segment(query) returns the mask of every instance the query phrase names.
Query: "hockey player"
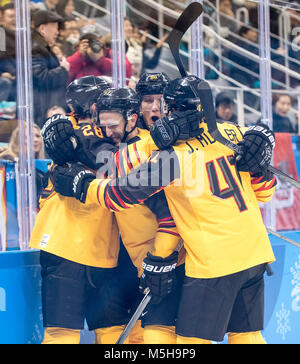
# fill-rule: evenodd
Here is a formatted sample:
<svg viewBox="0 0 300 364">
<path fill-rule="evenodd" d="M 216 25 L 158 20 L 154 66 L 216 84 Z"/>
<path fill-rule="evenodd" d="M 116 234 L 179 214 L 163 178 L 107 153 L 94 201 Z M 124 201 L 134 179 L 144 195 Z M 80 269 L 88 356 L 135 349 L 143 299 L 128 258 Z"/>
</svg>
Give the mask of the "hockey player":
<svg viewBox="0 0 300 364">
<path fill-rule="evenodd" d="M 79 166 L 73 165 L 67 168 L 57 167 L 53 173 L 56 190 L 63 195 L 72 196 L 88 204 L 97 202 L 106 208 L 120 211 L 145 201 L 148 197 L 164 188 L 170 209 L 187 252 L 185 279 L 182 292 L 176 328 L 177 336 L 177 343 L 208 343 L 212 341 L 221 341 L 227 331 L 229 343 L 265 343 L 260 332 L 263 328 L 264 272 L 267 264 L 275 259 L 259 209 L 258 201 L 265 202 L 270 200 L 277 181 L 265 172 L 271 160 L 274 143 L 273 133 L 264 125 L 249 128 L 243 136 L 238 127 L 224 123 L 219 125 L 219 129 L 223 135 L 243 147 L 243 153 L 236 163 L 234 154 L 230 149 L 216 141 L 209 133 L 203 116 L 197 126 L 199 135 L 192 138 L 196 125 L 189 122 L 191 133 L 186 135 L 187 141 L 182 141 L 184 134 L 182 130 L 184 123 L 177 110 L 186 114 L 189 120 L 189 108 L 200 103 L 197 99 L 188 99 L 178 103 L 181 89 L 190 87 L 188 79 L 178 79 L 169 85 L 175 92 L 169 99 L 169 105 L 176 110 L 173 114 L 157 121 L 151 129 L 151 135 L 158 146 L 168 150 L 155 155 L 137 170 L 132 170 L 127 176 L 113 180 L 105 180 L 97 179 Z M 141 286 L 148 287 L 160 297 L 167 295 L 173 284 L 177 256 L 174 242 L 169 245 L 156 241 L 153 249 L 144 261 L 144 271 L 141 281 Z M 158 174 L 162 177 L 154 181 L 150 179 Z M 192 186 L 191 181 L 194 175 L 198 176 Z M 162 173 L 167 169 L 169 173 L 168 178 Z M 202 82 L 194 77 L 200 88 Z M 172 99 L 177 101 L 171 106 Z"/>
<path fill-rule="evenodd" d="M 163 241 L 176 239 L 179 244 L 180 239 L 175 230 L 175 226 L 169 211 L 164 192 L 162 191 L 133 209 L 122 211 L 115 214 L 123 241 L 131 259 L 141 275 L 142 271 L 142 262 L 148 251 L 152 249 L 155 237 Z M 136 113 L 128 114 L 128 110 L 134 110 L 131 104 L 137 95 L 129 89 L 107 89 L 98 99 L 97 106 L 99 123 L 105 135 L 113 139 L 116 144 L 126 143 L 116 155 L 116 170 L 118 176 L 126 175 L 127 171 L 126 164 L 135 163 L 143 151 L 138 148 L 131 151 L 131 146 L 135 142 L 149 139 L 149 131 L 136 127 Z M 180 293 L 180 283 L 175 291 L 158 305 L 150 305 L 147 315 L 143 315 L 142 322 L 145 327 L 144 338 L 145 343 L 154 343 L 169 344 L 177 342 L 174 328 Z M 148 92 L 146 84 L 143 85 L 143 93 L 162 91 L 166 85 L 165 80 L 162 84 L 161 78 L 156 77 L 151 79 Z M 182 281 L 184 273 L 183 263 L 185 256 L 184 248 L 180 250 L 179 266 L 177 270 L 177 278 L 178 282 Z"/>
<path fill-rule="evenodd" d="M 144 129 L 149 130 L 151 125 L 157 120 L 163 116 L 161 107 L 162 103 L 162 97 L 164 88 L 166 87 L 170 80 L 168 76 L 162 72 L 154 73 L 150 73 L 145 72 L 141 76 L 136 86 L 136 91 L 140 97 L 141 101 L 140 110 L 139 125 Z"/>
<path fill-rule="evenodd" d="M 105 140 L 100 129 L 91 124 L 85 124 L 86 119 L 82 109 L 84 102 L 81 98 L 81 93 L 87 95 L 82 85 L 87 83 L 86 78 L 70 88 L 67 94 L 68 102 L 73 112 L 73 121 L 74 130 L 69 130 L 69 123 L 60 118 L 49 125 L 46 123 L 44 133 L 45 143 L 49 154 L 59 164 L 76 159 L 93 169 L 101 166 L 101 162 L 97 162 L 96 152 L 106 151 Z M 134 225 L 135 230 L 133 234 L 132 214 L 127 212 L 118 218 L 121 234 L 125 241 L 133 244 L 135 266 L 140 266 L 143 259 L 150 248 L 156 234 L 160 235 L 164 239 L 168 236 L 173 239 L 172 231 L 174 227 L 166 202 L 160 203 L 157 215 L 162 218 L 157 222 L 157 218 L 146 206 L 138 206 L 134 209 L 135 221 L 139 227 L 138 231 Z M 139 98 L 131 89 L 125 89 L 107 89 L 98 107 L 104 111 L 101 116 L 110 115 L 113 108 L 113 119 L 114 125 L 105 127 L 105 133 L 114 140 L 117 145 L 120 141 L 128 143 L 128 139 L 139 140 L 144 131 L 134 127 L 138 116 Z M 103 342 L 103 335 L 100 335 L 103 330 L 103 318 L 100 314 L 101 321 L 96 321 L 99 315 L 95 314 L 95 308 L 93 305 L 93 314 L 89 321 L 89 327 L 95 330 L 98 342 Z M 134 290 L 126 290 L 127 286 L 122 288 L 124 303 L 128 303 L 128 294 L 134 295 Z M 117 278 L 124 283 L 124 279 L 118 275 L 114 275 L 114 284 Z M 116 152 L 116 148 L 109 145 L 107 150 Z M 62 153 L 62 148 L 66 148 L 66 152 Z M 96 302 L 96 291 L 93 296 Z M 89 121 L 91 121 L 91 115 L 88 115 Z M 99 303 L 99 309 L 104 308 Z M 120 125 L 115 125 L 117 120 Z M 75 155 L 69 155 L 73 151 Z M 70 251 L 73 246 L 69 246 Z"/>
<path fill-rule="evenodd" d="M 80 343 L 80 330 L 84 328 L 84 318 L 90 329 L 95 329 L 96 343 L 113 343 L 117 340 L 129 318 L 129 307 L 123 291 L 119 289 L 119 278 L 117 274 L 117 267 L 119 247 L 119 233 L 114 214 L 96 205 L 84 206 L 73 198 L 59 196 L 53 189 L 51 180 L 40 201 L 40 211 L 37 215 L 30 242 L 30 246 L 41 250 L 42 282 L 42 298 L 43 320 L 45 329 L 44 344 L 57 343 Z M 108 83 L 98 77 L 88 76 L 70 83 L 65 97 L 72 111 L 72 116 L 55 115 L 46 122 L 43 132 L 48 154 L 55 162 L 62 165 L 67 161 L 79 160 L 86 166 L 94 170 L 100 166 L 96 161 L 97 153 L 103 149 L 115 151 L 115 147 L 109 140 L 104 138 L 100 128 L 92 124 L 92 112 L 96 101 L 100 93 L 109 87 Z M 64 135 L 73 134 L 72 140 L 67 138 L 62 142 L 56 138 L 57 129 Z M 75 156 L 73 146 L 80 141 Z"/>
</svg>

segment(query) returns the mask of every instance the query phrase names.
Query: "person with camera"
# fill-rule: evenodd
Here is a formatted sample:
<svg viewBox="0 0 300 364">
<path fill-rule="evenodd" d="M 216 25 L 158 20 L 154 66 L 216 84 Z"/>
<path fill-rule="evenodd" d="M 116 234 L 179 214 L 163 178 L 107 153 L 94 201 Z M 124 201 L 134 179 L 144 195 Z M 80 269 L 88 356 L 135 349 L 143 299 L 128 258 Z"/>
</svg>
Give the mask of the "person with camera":
<svg viewBox="0 0 300 364">
<path fill-rule="evenodd" d="M 69 82 L 71 82 L 78 78 L 91 75 L 96 76 L 101 76 L 105 75 L 110 76 L 112 75 L 112 60 L 111 53 L 110 49 L 103 47 L 97 35 L 92 33 L 87 33 L 82 36 L 79 43 L 78 48 L 76 53 L 66 59 L 70 63 Z M 129 79 L 131 75 L 131 67 L 130 63 L 126 60 L 126 75 Z"/>
</svg>

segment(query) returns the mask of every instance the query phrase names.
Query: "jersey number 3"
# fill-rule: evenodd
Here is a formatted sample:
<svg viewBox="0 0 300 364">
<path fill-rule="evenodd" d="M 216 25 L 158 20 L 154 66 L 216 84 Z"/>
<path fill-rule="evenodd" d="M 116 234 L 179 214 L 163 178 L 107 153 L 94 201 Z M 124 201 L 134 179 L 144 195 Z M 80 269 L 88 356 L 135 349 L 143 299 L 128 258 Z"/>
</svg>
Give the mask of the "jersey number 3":
<svg viewBox="0 0 300 364">
<path fill-rule="evenodd" d="M 220 189 L 220 185 L 214 161 L 207 162 L 206 165 L 210 186 L 211 191 L 213 195 L 222 199 L 227 199 L 233 197 L 238 207 L 240 212 L 247 210 L 247 207 L 244 200 L 239 187 L 231 171 L 229 166 L 224 157 L 222 157 L 216 160 L 221 170 L 225 180 L 228 185 L 228 187 L 222 190 Z"/>
</svg>

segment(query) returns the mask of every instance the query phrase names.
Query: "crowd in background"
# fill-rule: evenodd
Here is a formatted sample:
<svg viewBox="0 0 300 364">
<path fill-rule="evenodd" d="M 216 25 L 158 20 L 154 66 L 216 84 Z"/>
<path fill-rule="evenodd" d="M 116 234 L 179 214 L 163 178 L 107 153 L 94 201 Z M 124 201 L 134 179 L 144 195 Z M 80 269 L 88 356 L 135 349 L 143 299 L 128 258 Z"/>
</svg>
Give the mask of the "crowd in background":
<svg viewBox="0 0 300 364">
<path fill-rule="evenodd" d="M 101 22 L 101 16 L 87 18 L 83 16 L 79 17 L 75 11 L 78 4 L 75 0 L 36 0 L 31 2 L 32 52 L 32 63 L 34 102 L 34 123 L 40 128 L 47 116 L 54 112 L 68 113 L 68 109 L 64 97 L 67 85 L 75 79 L 88 75 L 112 77 L 112 67 L 111 34 L 98 27 L 97 22 Z M 220 36 L 249 52 L 259 55 L 258 36 L 258 18 L 257 3 L 243 0 L 213 0 L 205 4 L 205 12 L 210 17 L 204 17 L 204 24 L 209 26 L 213 32 L 205 31 L 205 46 L 204 52 L 205 60 L 214 67 L 205 67 L 205 78 L 212 81 L 220 78 L 218 71 L 251 89 L 260 88 L 259 63 L 238 52 L 226 43 L 222 44 L 214 31 L 218 30 Z M 0 143 L 9 142 L 9 136 L 15 127 L 17 94 L 16 59 L 16 30 L 14 1 L 2 0 L 0 11 L 1 26 L 4 28 L 6 37 L 6 49 L 0 51 Z M 167 36 L 167 31 L 156 44 L 147 35 L 158 37 L 158 28 L 135 16 L 129 10 L 124 22 L 127 85 L 133 88 L 144 70 L 152 70 L 159 66 L 162 55 L 163 44 Z M 297 108 L 297 99 L 285 92 L 286 76 L 284 72 L 272 67 L 272 88 L 277 91 L 273 94 L 273 128 L 275 132 L 298 133 L 297 113 L 291 114 L 292 107 Z M 279 11 L 271 7 L 270 12 L 272 60 L 286 67 L 285 52 L 288 52 L 288 67 L 296 72 L 300 71 L 300 52 L 295 45 L 300 44 L 300 35 L 292 32 L 293 28 L 300 26 L 300 16 L 298 11 L 289 9 L 291 26 L 288 45 L 283 49 L 280 42 L 279 23 Z M 216 96 L 216 111 L 218 119 L 238 123 L 234 95 L 225 91 Z M 162 4 L 179 13 L 186 2 L 165 0 Z M 254 108 L 259 109 L 259 100 L 250 93 L 245 92 L 244 103 Z M 242 8 L 246 9 L 249 16 L 242 24 L 237 18 L 237 12 Z M 295 90 L 299 89 L 299 80 L 289 76 L 288 84 Z M 127 3 L 137 7 L 140 2 L 132 0 Z M 101 1 L 102 5 L 108 7 L 108 1 Z M 218 52 L 221 48 L 221 62 Z M 219 6 L 219 14 L 214 10 Z M 228 86 L 234 86 L 229 81 Z M 294 2 L 299 5 L 299 1 Z"/>
</svg>

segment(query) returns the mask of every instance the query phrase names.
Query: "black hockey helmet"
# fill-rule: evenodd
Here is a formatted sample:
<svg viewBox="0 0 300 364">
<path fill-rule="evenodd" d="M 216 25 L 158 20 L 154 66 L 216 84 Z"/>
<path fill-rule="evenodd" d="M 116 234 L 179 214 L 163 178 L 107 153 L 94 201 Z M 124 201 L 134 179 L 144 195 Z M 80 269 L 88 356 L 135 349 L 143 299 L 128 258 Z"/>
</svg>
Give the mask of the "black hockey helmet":
<svg viewBox="0 0 300 364">
<path fill-rule="evenodd" d="M 201 107 L 199 99 L 195 95 L 191 86 L 191 82 L 196 89 L 198 84 L 203 80 L 195 76 L 188 76 L 183 78 L 178 78 L 171 80 L 165 88 L 163 93 L 163 97 L 166 108 L 166 113 L 173 109 L 179 111 L 191 110 L 198 109 Z"/>
<path fill-rule="evenodd" d="M 110 84 L 102 78 L 97 76 L 86 76 L 75 80 L 68 85 L 66 95 L 66 103 L 72 107 L 76 116 L 83 117 L 90 115 L 90 108 L 92 104 L 96 103 L 99 96 L 104 90 L 110 88 Z"/>
<path fill-rule="evenodd" d="M 154 73 L 150 73 L 145 72 L 141 76 L 136 86 L 136 91 L 139 95 L 141 98 L 143 95 L 162 94 L 164 89 L 170 81 L 170 78 L 163 72 Z"/>
<path fill-rule="evenodd" d="M 103 92 L 102 92 L 97 101 L 97 109 L 98 113 L 102 111 L 116 111 L 121 113 L 125 115 L 125 120 L 128 115 L 135 113 L 137 114 L 139 113 L 140 101 L 139 97 L 133 89 L 129 88 L 109 88 Z"/>
<path fill-rule="evenodd" d="M 109 88 L 103 92 L 100 96 L 97 101 L 97 112 L 98 116 L 97 120 L 101 127 L 101 120 L 98 113 L 105 112 L 117 112 L 121 114 L 125 120 L 124 133 L 123 137 L 122 142 L 126 141 L 128 135 L 137 127 L 136 123 L 130 131 L 126 131 L 126 127 L 129 119 L 131 115 L 135 114 L 139 115 L 140 99 L 136 92 L 130 88 Z M 112 125 L 116 125 L 114 123 L 118 123 L 118 120 L 112 120 Z"/>
</svg>

